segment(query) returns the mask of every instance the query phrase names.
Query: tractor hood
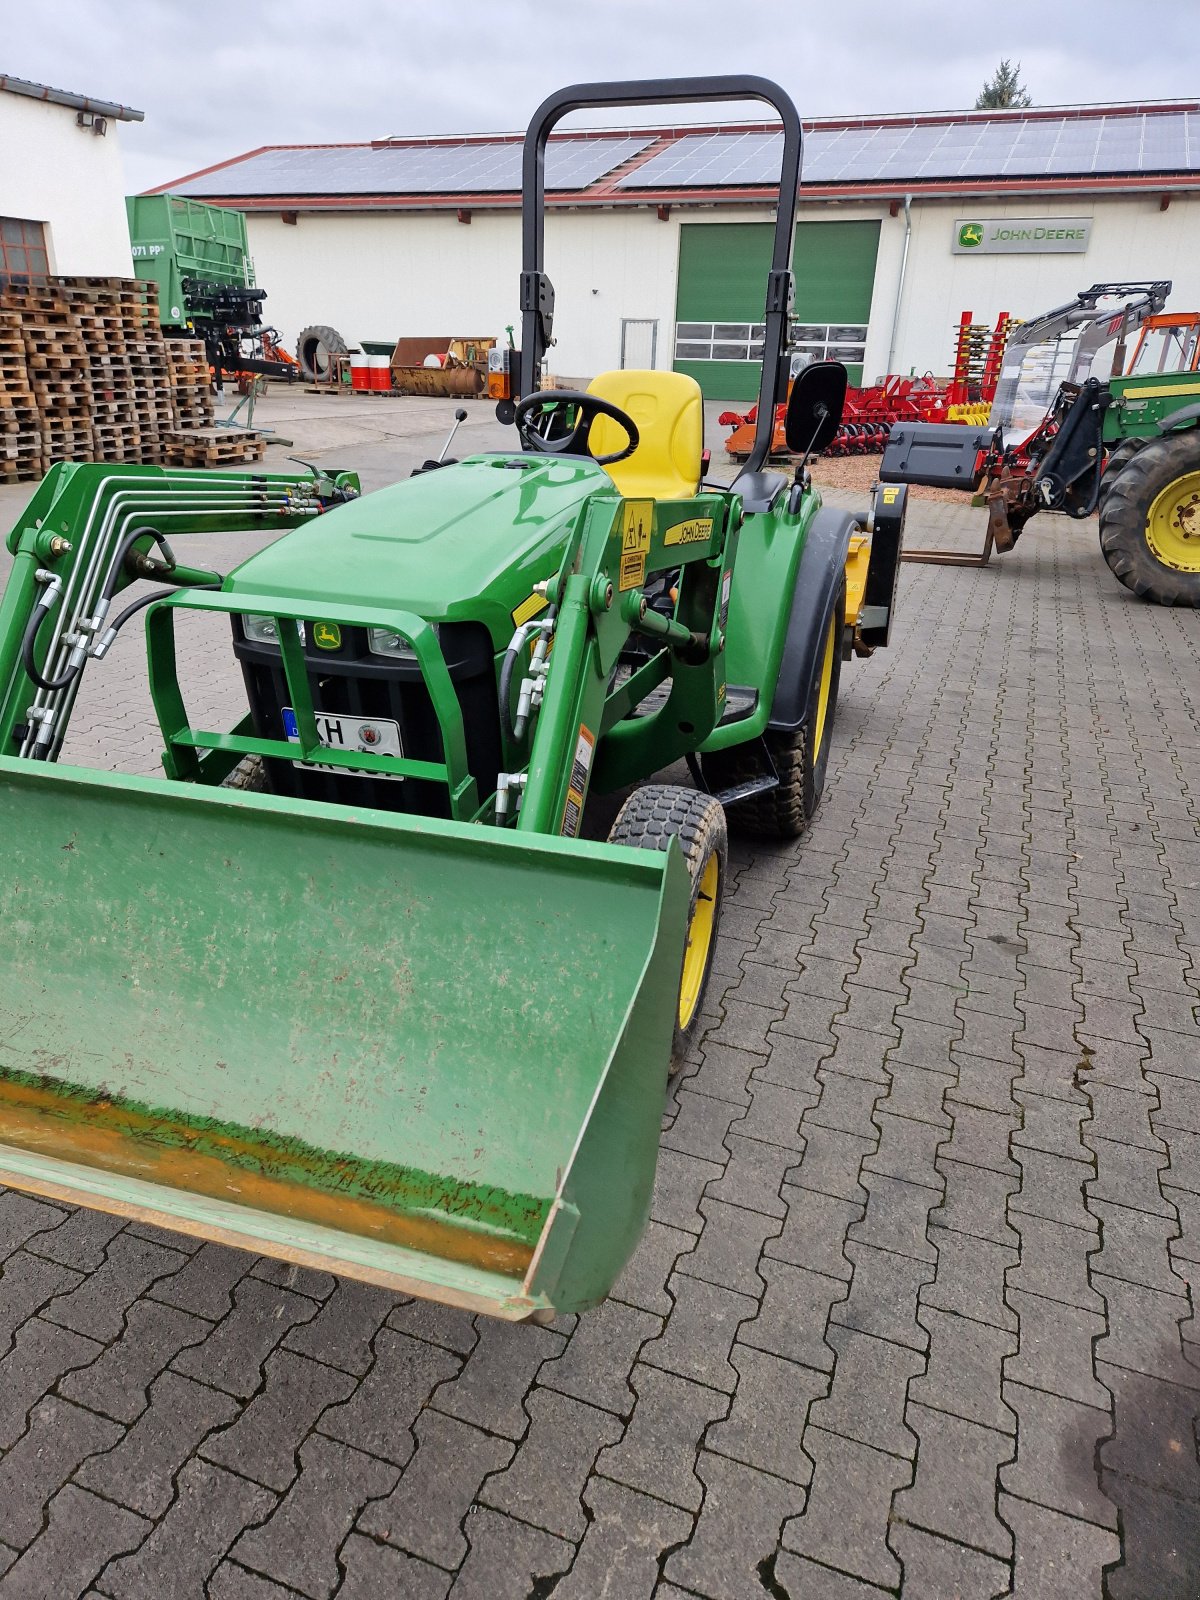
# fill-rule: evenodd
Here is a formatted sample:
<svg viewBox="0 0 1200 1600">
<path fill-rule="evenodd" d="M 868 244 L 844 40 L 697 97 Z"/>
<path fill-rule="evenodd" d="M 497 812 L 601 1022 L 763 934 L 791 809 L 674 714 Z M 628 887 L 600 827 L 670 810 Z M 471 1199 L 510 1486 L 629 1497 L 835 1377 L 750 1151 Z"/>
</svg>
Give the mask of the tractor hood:
<svg viewBox="0 0 1200 1600">
<path fill-rule="evenodd" d="M 371 603 L 383 596 L 432 622 L 478 620 L 488 626 L 499 648 L 512 632 L 512 612 L 530 595 L 533 584 L 555 573 L 568 535 L 583 504 L 596 493 L 617 494 L 605 470 L 581 459 L 563 460 L 530 455 L 478 455 L 457 464 L 421 474 L 341 506 L 289 534 L 232 571 L 225 591 L 270 595 L 289 600 L 314 600 L 314 617 L 341 604 Z"/>
</svg>

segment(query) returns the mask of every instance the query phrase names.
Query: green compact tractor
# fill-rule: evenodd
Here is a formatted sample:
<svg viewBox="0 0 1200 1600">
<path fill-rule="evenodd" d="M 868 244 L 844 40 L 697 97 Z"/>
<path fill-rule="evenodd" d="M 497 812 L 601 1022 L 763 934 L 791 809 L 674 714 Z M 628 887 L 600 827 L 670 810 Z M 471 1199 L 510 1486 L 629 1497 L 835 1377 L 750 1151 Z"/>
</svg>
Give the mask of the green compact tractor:
<svg viewBox="0 0 1200 1600">
<path fill-rule="evenodd" d="M 791 480 L 763 468 L 782 391 L 801 127 L 791 100 L 764 79 L 731 77 L 569 88 L 544 102 L 527 133 L 524 157 L 523 335 L 514 449 L 436 464 L 367 497 L 350 474 L 270 475 L 88 465 L 54 467 L 10 538 L 14 567 L 0 606 L 0 810 L 6 843 L 0 957 L 0 1181 L 516 1321 L 586 1308 L 603 1299 L 635 1246 L 647 1216 L 667 1073 L 698 1032 L 725 887 L 727 822 L 785 839 L 802 832 L 822 793 L 843 655 L 888 642 L 905 492 L 885 487 L 861 517 L 823 507 L 801 463 Z M 657 371 L 603 373 L 586 392 L 540 390 L 538 380 L 552 332 L 553 289 L 543 267 L 543 152 L 556 120 L 579 107 L 765 99 L 783 119 L 783 170 L 766 304 L 759 438 L 751 460 L 731 487 L 703 483 L 701 396 L 691 378 Z M 162 733 L 164 777 L 150 780 L 58 761 L 82 679 L 129 655 L 126 625 L 145 622 L 150 690 Z M 245 685 L 245 712 L 227 732 L 198 727 L 175 635 L 219 613 Z M 818 449 L 838 425 L 845 370 L 821 366 L 792 386 L 787 429 L 796 452 Z M 180 559 L 189 533 L 270 529 L 282 536 L 223 576 Z M 630 790 L 605 840 L 589 798 Z M 655 778 L 682 760 L 691 782 Z"/>
</svg>

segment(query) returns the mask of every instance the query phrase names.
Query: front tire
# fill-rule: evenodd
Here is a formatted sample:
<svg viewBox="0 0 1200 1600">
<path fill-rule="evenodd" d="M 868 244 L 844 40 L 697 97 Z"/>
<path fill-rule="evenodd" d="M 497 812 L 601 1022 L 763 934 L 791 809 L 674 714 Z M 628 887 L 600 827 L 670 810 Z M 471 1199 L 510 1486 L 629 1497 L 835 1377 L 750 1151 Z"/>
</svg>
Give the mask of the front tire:
<svg viewBox="0 0 1200 1600">
<path fill-rule="evenodd" d="M 700 1017 L 714 958 L 728 864 L 727 828 L 724 810 L 716 799 L 692 789 L 669 785 L 646 785 L 634 791 L 625 801 L 608 835 L 611 843 L 665 851 L 674 837 L 682 849 L 690 880 L 687 941 L 682 964 L 673 1039 L 670 1077 L 679 1071 L 699 1031 Z"/>
<path fill-rule="evenodd" d="M 825 784 L 840 682 L 846 590 L 843 576 L 825 624 L 821 654 L 801 726 L 789 732 L 767 730 L 762 739 L 779 780 L 779 785 L 729 807 L 729 822 L 737 831 L 760 837 L 789 841 L 802 835 L 817 812 Z M 714 791 L 768 776 L 761 746 L 756 741 L 706 755 L 702 760 L 705 779 Z"/>
<path fill-rule="evenodd" d="M 337 330 L 325 325 L 311 325 L 303 330 L 299 336 L 296 351 L 297 359 L 307 378 L 313 381 L 327 382 L 331 377 L 335 356 L 347 352 L 346 342 Z"/>
<path fill-rule="evenodd" d="M 1200 606 L 1200 427 L 1149 442 L 1117 473 L 1100 506 L 1100 542 L 1105 561 L 1120 582 L 1138 596 L 1165 605 Z"/>
</svg>

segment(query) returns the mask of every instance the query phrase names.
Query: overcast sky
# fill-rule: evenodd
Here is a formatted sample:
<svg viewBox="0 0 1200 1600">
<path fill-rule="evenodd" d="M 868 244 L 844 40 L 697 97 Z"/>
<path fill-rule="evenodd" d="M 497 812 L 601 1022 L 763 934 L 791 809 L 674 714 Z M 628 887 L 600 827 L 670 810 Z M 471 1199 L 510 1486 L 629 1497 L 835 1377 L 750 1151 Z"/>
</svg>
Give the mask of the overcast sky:
<svg viewBox="0 0 1200 1600">
<path fill-rule="evenodd" d="M 147 120 L 120 129 L 129 191 L 141 190 L 264 144 L 368 140 L 382 135 L 517 130 L 548 91 L 577 80 L 748 71 L 775 78 L 791 93 L 803 115 L 968 108 L 1002 55 L 1017 60 L 1036 105 L 1194 96 L 1200 88 L 1200 0 L 1004 0 L 994 6 L 935 0 L 578 0 L 33 0 L 0 0 L 0 71 L 141 108 Z"/>
</svg>

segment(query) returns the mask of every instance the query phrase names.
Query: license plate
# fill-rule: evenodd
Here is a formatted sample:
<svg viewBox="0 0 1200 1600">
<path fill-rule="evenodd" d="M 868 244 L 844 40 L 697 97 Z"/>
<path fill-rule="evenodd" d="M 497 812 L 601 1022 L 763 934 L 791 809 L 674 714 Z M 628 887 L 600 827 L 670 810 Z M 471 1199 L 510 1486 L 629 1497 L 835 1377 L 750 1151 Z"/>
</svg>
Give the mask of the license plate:
<svg viewBox="0 0 1200 1600">
<path fill-rule="evenodd" d="M 343 714 L 331 714 L 315 711 L 314 718 L 320 742 L 327 748 L 379 755 L 403 757 L 403 750 L 399 726 L 396 721 Z M 296 761 L 291 765 L 387 781 L 404 781 L 401 774 L 373 772 L 321 763 Z M 289 742 L 299 742 L 298 724 L 292 707 L 282 707 L 284 729 Z"/>
</svg>

